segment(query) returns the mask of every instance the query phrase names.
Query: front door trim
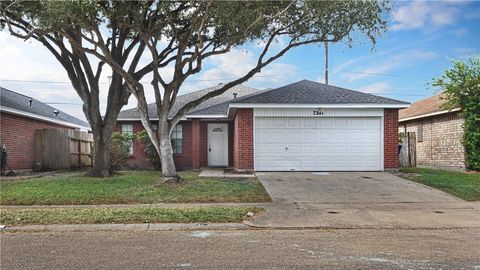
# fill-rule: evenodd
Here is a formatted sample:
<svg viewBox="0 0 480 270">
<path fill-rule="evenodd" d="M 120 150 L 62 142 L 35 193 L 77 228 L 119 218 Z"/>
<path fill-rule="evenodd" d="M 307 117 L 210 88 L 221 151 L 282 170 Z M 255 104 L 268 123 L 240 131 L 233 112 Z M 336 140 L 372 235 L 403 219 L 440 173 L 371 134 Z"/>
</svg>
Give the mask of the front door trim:
<svg viewBox="0 0 480 270">
<path fill-rule="evenodd" d="M 207 123 L 207 145 L 208 167 L 228 167 L 228 154 L 229 156 L 228 147 L 228 136 L 229 132 L 228 127 L 228 123 Z"/>
</svg>

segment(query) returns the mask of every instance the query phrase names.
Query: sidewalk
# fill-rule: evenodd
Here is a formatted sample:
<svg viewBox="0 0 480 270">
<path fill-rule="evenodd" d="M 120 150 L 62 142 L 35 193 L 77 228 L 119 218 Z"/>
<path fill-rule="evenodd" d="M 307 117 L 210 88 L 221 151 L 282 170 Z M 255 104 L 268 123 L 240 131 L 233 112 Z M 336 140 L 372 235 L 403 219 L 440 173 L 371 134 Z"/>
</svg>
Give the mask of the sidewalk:
<svg viewBox="0 0 480 270">
<path fill-rule="evenodd" d="M 466 228 L 480 228 L 480 204 L 476 203 L 378 203 L 365 203 L 361 204 L 343 203 L 320 203 L 294 202 L 292 203 L 263 203 L 259 204 L 251 203 L 239 203 L 177 204 L 148 204 L 114 205 L 66 205 L 44 206 L 2 206 L 1 208 L 31 209 L 44 208 L 92 208 L 96 207 L 109 208 L 152 208 L 156 207 L 163 208 L 197 208 L 217 206 L 222 207 L 230 207 L 253 206 L 262 208 L 266 211 L 242 223 L 204 224 L 197 223 L 189 224 L 178 224 L 168 223 L 156 224 L 152 223 L 136 224 L 103 224 L 57 225 L 43 225 L 8 227 L 3 230 L 10 231 L 14 230 L 27 231 L 81 231 L 104 230 L 214 230 L 237 229 L 310 229 L 327 228 L 350 229 L 358 228 L 367 229 L 443 229 Z"/>
</svg>

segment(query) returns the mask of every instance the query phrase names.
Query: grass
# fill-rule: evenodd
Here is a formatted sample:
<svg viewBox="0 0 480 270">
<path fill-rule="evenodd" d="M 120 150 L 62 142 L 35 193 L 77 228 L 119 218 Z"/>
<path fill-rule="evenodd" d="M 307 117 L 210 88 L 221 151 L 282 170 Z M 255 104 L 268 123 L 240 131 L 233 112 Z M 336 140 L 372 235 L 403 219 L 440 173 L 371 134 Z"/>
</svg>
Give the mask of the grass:
<svg viewBox="0 0 480 270">
<path fill-rule="evenodd" d="M 480 201 L 480 174 L 449 171 L 436 169 L 416 168 L 402 168 L 399 172 L 406 173 L 412 173 L 419 174 L 419 176 L 412 175 L 402 176 L 408 179 L 446 192 L 467 201 Z"/>
<path fill-rule="evenodd" d="M 0 218 L 0 224 L 12 226 L 28 225 L 67 224 L 104 224 L 127 223 L 192 223 L 196 222 L 215 223 L 242 222 L 248 212 L 258 213 L 262 209 L 251 207 L 208 207 L 206 208 L 182 208 L 178 209 L 166 208 L 73 208 L 27 209 L 1 209 Z"/>
<path fill-rule="evenodd" d="M 145 171 L 128 171 L 110 178 L 93 178 L 87 177 L 82 173 L 69 173 L 28 180 L 6 181 L 0 182 L 0 205 L 52 205 L 105 204 L 157 203 L 197 203 L 220 202 L 266 202 L 272 201 L 257 178 L 243 179 L 199 178 L 197 172 L 182 172 L 181 176 L 186 181 L 180 185 L 161 185 L 155 188 L 155 183 L 159 180 L 160 176 L 159 172 Z"/>
</svg>

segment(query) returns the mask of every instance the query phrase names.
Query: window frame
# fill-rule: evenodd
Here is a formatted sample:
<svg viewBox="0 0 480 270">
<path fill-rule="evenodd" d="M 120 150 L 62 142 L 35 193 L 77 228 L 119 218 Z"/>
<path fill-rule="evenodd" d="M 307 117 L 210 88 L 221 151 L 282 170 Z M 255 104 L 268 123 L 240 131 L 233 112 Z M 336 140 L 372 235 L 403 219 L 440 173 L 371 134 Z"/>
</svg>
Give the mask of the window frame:
<svg viewBox="0 0 480 270">
<path fill-rule="evenodd" d="M 178 155 L 184 154 L 183 153 L 183 128 L 182 124 L 178 123 L 173 129 L 171 134 L 171 138 L 172 142 L 174 142 L 172 146 L 173 150 L 173 154 Z M 181 143 L 179 144 L 178 145 L 178 140 Z"/>
<path fill-rule="evenodd" d="M 423 122 L 419 124 L 417 128 L 417 142 L 423 142 L 424 140 L 424 129 Z"/>
<path fill-rule="evenodd" d="M 121 132 L 122 134 L 126 134 L 133 135 L 134 134 L 133 125 L 134 124 L 130 124 L 126 123 L 121 125 Z M 133 155 L 134 151 L 133 153 L 133 141 L 130 141 L 129 153 L 127 154 L 132 155 Z M 131 128 L 126 128 L 124 127 L 129 127 Z"/>
</svg>

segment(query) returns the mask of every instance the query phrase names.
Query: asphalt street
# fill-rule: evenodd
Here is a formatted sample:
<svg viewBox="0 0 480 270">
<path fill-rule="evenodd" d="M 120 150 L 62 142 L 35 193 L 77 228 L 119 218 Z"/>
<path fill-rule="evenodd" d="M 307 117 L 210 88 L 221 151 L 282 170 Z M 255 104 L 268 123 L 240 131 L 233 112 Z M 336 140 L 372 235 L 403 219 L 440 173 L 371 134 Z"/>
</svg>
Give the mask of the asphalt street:
<svg viewBox="0 0 480 270">
<path fill-rule="evenodd" d="M 476 228 L 463 229 L 421 230 L 410 229 L 294 230 L 239 230 L 207 231 L 122 231 L 17 233 L 7 232 L 1 233 L 1 269 L 191 269 L 480 269 L 480 229 Z"/>
</svg>

